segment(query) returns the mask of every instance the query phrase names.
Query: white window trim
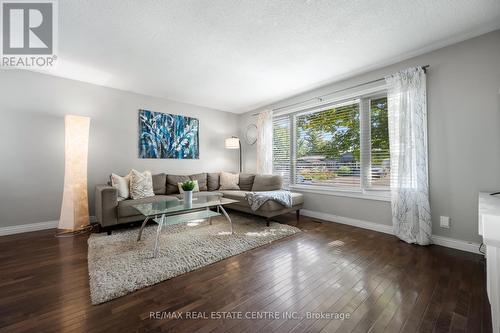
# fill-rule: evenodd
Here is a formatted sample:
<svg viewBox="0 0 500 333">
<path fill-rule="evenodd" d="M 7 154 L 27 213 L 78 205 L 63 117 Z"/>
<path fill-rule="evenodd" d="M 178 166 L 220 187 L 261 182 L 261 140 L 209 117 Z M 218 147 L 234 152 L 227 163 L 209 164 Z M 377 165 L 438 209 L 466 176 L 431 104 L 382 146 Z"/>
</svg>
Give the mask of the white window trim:
<svg viewBox="0 0 500 333">
<path fill-rule="evenodd" d="M 390 190 L 362 189 L 340 189 L 336 187 L 330 187 L 319 185 L 290 184 L 290 189 L 299 192 L 318 194 L 331 196 L 346 197 L 370 200 L 390 202 L 391 198 Z"/>
<path fill-rule="evenodd" d="M 326 105 L 333 104 L 350 100 L 358 99 L 364 96 L 373 95 L 387 91 L 387 86 L 384 82 L 376 85 L 369 88 L 364 89 L 355 91 L 350 93 L 345 93 L 341 95 L 333 96 L 327 99 L 323 99 L 316 103 L 312 103 L 308 105 L 293 108 L 289 108 L 278 111 L 274 113 L 274 117 L 278 117 L 288 115 L 294 113 L 305 113 L 309 110 L 320 108 Z"/>
</svg>

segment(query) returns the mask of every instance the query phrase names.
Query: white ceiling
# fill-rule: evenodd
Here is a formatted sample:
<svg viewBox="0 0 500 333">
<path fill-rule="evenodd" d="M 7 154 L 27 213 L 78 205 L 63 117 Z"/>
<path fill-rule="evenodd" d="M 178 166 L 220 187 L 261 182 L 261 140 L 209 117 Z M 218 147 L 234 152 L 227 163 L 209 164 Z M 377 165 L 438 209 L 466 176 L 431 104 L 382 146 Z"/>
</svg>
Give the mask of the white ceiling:
<svg viewBox="0 0 500 333">
<path fill-rule="evenodd" d="M 223 0 L 59 0 L 59 67 L 52 74 L 111 87 L 170 99 L 237 113 L 248 111 L 336 80 L 449 44 L 500 28 L 500 0 L 249 0 L 245 1 Z"/>
</svg>

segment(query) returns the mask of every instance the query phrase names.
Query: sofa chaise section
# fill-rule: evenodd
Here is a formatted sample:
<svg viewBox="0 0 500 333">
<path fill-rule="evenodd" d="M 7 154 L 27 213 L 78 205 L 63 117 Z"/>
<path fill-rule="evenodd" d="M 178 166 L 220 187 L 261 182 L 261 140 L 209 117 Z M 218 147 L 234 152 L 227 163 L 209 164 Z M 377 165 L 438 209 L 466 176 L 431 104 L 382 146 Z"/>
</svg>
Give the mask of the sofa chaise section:
<svg viewBox="0 0 500 333">
<path fill-rule="evenodd" d="M 272 217 L 284 214 L 295 211 L 298 214 L 304 203 L 303 194 L 291 192 L 292 198 L 292 207 L 286 207 L 277 202 L 273 200 L 270 200 L 263 204 L 259 209 L 255 211 L 251 209 L 248 203 L 245 198 L 245 194 L 253 192 L 251 191 L 231 190 L 225 191 L 221 191 L 224 197 L 231 199 L 237 200 L 239 202 L 237 203 L 227 205 L 228 208 L 264 217 L 268 220 L 267 223 L 269 226 L 269 221 Z"/>
</svg>

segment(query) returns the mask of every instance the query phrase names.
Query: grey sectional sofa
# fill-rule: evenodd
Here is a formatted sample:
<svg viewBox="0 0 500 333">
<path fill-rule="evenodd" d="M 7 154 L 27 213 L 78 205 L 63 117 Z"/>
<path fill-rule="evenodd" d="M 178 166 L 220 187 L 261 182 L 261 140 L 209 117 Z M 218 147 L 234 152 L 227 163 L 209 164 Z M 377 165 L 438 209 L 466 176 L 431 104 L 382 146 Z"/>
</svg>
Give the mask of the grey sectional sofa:
<svg viewBox="0 0 500 333">
<path fill-rule="evenodd" d="M 97 185 L 95 193 L 95 212 L 97 220 L 101 227 L 107 229 L 110 233 L 110 228 L 116 225 L 143 220 L 145 218 L 132 206 L 141 203 L 147 203 L 168 200 L 178 200 L 180 196 L 177 183 L 189 180 L 197 180 L 201 191 L 194 195 L 209 195 L 218 194 L 228 198 L 237 200 L 239 202 L 225 206 L 228 208 L 264 217 L 267 219 L 267 225 L 272 217 L 290 212 L 296 211 L 298 220 L 300 210 L 303 205 L 303 196 L 299 193 L 292 193 L 292 207 L 286 207 L 272 200 L 268 201 L 256 211 L 252 210 L 245 199 L 245 193 L 252 192 L 280 190 L 282 186 L 282 177 L 274 175 L 239 174 L 239 184 L 240 190 L 219 190 L 219 173 L 203 173 L 185 176 L 177 175 L 169 175 L 162 173 L 153 175 L 153 189 L 156 196 L 135 200 L 129 199 L 118 202 L 117 190 L 109 185 Z"/>
</svg>

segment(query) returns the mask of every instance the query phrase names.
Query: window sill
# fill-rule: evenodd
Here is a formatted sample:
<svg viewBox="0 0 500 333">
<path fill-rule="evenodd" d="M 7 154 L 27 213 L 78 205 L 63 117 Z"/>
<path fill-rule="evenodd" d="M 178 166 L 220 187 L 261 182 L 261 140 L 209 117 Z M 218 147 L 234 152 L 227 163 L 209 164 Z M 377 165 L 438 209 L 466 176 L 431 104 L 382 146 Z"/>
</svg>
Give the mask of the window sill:
<svg viewBox="0 0 500 333">
<path fill-rule="evenodd" d="M 380 190 L 364 190 L 366 191 L 358 190 L 347 190 L 335 189 L 330 187 L 326 187 L 310 185 L 290 185 L 290 190 L 301 192 L 343 197 L 348 197 L 360 199 L 380 201 L 391 202 L 390 191 Z"/>
</svg>

